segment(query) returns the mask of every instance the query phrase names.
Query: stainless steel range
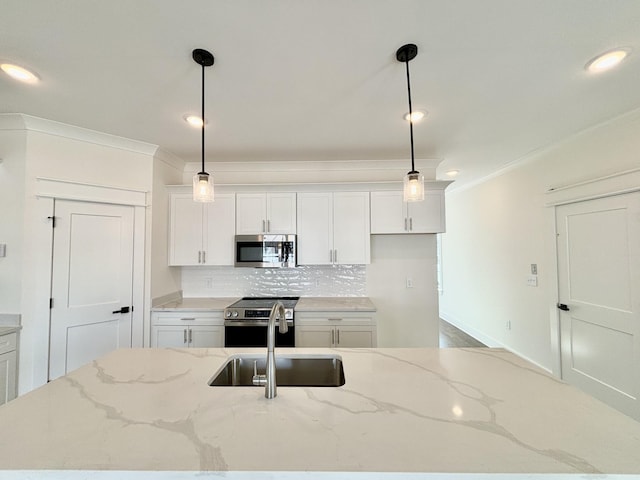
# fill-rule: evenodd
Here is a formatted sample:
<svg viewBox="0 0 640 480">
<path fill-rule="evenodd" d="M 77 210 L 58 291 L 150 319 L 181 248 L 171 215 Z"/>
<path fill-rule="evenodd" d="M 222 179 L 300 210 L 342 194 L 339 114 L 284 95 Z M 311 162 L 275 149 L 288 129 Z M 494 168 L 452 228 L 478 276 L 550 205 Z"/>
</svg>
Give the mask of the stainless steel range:
<svg viewBox="0 0 640 480">
<path fill-rule="evenodd" d="M 267 347 L 267 323 L 272 308 L 276 301 L 281 301 L 285 308 L 285 316 L 289 328 L 286 334 L 276 333 L 276 347 L 295 347 L 295 332 L 294 309 L 299 297 L 245 297 L 229 306 L 224 310 L 225 324 L 225 347 Z"/>
</svg>

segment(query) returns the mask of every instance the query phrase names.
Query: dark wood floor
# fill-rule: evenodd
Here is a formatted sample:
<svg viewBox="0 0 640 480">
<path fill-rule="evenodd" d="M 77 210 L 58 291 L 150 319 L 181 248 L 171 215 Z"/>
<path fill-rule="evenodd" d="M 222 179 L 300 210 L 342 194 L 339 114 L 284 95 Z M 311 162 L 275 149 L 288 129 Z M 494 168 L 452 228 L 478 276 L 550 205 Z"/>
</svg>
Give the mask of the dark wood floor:
<svg viewBox="0 0 640 480">
<path fill-rule="evenodd" d="M 440 320 L 440 325 L 439 344 L 440 348 L 472 347 L 487 347 L 485 345 L 461 330 L 441 319 Z"/>
</svg>

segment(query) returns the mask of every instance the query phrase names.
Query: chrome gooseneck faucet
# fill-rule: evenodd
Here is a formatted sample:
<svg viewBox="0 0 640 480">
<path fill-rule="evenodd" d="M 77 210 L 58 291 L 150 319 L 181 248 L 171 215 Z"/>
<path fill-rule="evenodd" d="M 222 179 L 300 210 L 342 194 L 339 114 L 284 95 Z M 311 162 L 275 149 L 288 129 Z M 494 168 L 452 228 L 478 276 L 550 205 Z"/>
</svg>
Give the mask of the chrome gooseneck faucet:
<svg viewBox="0 0 640 480">
<path fill-rule="evenodd" d="M 274 349 L 275 347 L 275 323 L 279 319 L 279 329 L 280 333 L 287 333 L 288 329 L 287 321 L 285 317 L 285 307 L 279 300 L 273 306 L 269 317 L 267 331 L 267 352 L 266 375 L 258 375 L 254 363 L 254 372 L 253 381 L 254 385 L 265 385 L 265 398 L 272 399 L 277 395 L 276 374 L 276 366 Z"/>
</svg>

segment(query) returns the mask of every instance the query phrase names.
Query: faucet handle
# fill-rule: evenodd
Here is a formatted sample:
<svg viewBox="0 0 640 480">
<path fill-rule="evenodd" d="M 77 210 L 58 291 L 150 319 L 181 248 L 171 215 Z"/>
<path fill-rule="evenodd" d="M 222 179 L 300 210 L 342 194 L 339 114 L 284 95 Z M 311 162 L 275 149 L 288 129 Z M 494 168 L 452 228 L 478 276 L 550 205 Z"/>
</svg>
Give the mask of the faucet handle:
<svg viewBox="0 0 640 480">
<path fill-rule="evenodd" d="M 266 375 L 258 375 L 257 370 L 257 360 L 255 360 L 254 363 L 252 382 L 254 386 L 262 386 L 266 385 Z"/>
</svg>

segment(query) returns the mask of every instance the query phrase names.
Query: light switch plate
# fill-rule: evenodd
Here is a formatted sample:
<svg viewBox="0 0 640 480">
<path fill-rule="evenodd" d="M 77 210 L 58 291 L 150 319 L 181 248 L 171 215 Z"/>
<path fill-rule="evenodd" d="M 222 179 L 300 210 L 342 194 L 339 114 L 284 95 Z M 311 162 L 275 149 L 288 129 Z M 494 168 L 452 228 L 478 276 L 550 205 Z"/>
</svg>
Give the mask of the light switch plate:
<svg viewBox="0 0 640 480">
<path fill-rule="evenodd" d="M 538 279 L 537 275 L 531 275 L 527 276 L 527 286 L 533 287 L 537 287 L 538 285 Z"/>
</svg>

